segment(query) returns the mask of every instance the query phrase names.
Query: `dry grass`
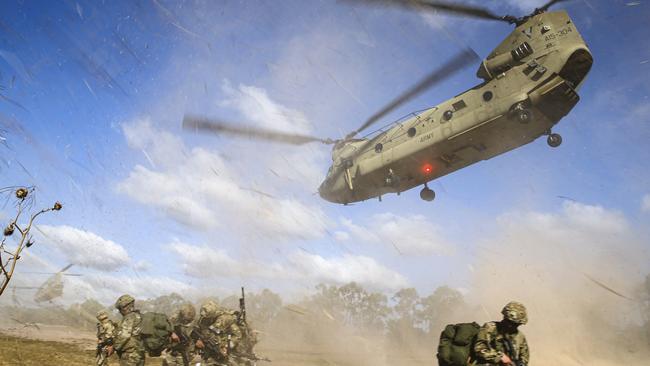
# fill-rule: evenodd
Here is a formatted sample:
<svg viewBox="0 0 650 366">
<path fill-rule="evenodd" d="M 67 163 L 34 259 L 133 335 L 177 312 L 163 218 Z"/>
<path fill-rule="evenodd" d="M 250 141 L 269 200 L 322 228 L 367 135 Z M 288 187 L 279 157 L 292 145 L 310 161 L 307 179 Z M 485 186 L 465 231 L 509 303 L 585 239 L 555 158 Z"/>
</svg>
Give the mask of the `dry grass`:
<svg viewBox="0 0 650 366">
<path fill-rule="evenodd" d="M 88 350 L 83 350 L 77 345 L 48 341 L 41 341 L 15 337 L 2 334 L 0 337 L 0 366 L 18 365 L 23 366 L 32 365 L 37 366 L 54 365 L 85 366 L 94 364 L 94 355 L 92 351 Z"/>
<path fill-rule="evenodd" d="M 86 345 L 63 342 L 31 339 L 0 333 L 0 366 L 86 366 L 95 365 L 95 352 Z M 382 366 L 395 364 L 413 366 L 420 366 L 432 364 L 430 360 L 417 360 L 406 357 L 384 357 L 378 363 L 376 357 L 369 357 L 365 354 L 358 354 L 343 350 L 336 351 L 330 350 L 320 351 L 300 349 L 292 350 L 280 348 L 270 348 L 268 346 L 259 348 L 259 353 L 272 359 L 274 363 L 257 363 L 261 366 L 267 365 L 272 366 L 282 365 L 287 366 L 321 366 L 332 365 L 347 366 L 378 365 Z M 146 365 L 161 365 L 161 358 L 147 358 Z M 110 366 L 118 366 L 117 358 L 113 356 L 110 360 Z"/>
<path fill-rule="evenodd" d="M 84 349 L 79 345 L 61 342 L 49 341 L 35 340 L 0 334 L 0 366 L 58 366 L 62 365 L 71 366 L 87 366 L 95 364 L 95 355 L 94 350 Z M 159 359 L 150 358 L 147 361 L 154 365 L 162 363 Z M 118 366 L 117 360 L 114 355 L 110 361 L 110 366 Z"/>
</svg>

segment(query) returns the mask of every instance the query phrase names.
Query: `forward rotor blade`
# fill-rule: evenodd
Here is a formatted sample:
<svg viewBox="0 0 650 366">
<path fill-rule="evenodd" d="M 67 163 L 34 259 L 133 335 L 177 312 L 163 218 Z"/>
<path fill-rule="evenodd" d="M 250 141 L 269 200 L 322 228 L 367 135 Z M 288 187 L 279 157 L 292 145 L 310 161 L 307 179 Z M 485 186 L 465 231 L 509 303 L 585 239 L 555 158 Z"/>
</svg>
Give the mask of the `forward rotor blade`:
<svg viewBox="0 0 650 366">
<path fill-rule="evenodd" d="M 393 6 L 398 6 L 412 8 L 425 8 L 458 15 L 482 19 L 510 22 L 510 20 L 506 17 L 497 15 L 484 8 L 460 4 L 451 3 L 440 1 L 414 0 L 343 0 L 349 2 L 359 2 L 381 4 Z"/>
<path fill-rule="evenodd" d="M 282 143 L 296 145 L 300 145 L 312 142 L 320 142 L 326 144 L 332 144 L 337 141 L 330 139 L 324 139 L 317 137 L 305 135 L 287 133 L 259 128 L 250 126 L 244 126 L 227 123 L 217 120 L 193 116 L 184 116 L 183 123 L 183 128 L 185 129 L 211 133 L 218 134 L 227 134 L 254 139 L 263 140 Z"/>
<path fill-rule="evenodd" d="M 468 65 L 472 62 L 480 59 L 476 53 L 470 49 L 465 49 L 444 65 L 430 74 L 417 84 L 413 86 L 405 92 L 369 118 L 360 128 L 347 135 L 345 139 L 349 139 L 376 122 L 383 117 L 404 103 L 412 99 L 436 84 L 448 78 Z"/>
</svg>

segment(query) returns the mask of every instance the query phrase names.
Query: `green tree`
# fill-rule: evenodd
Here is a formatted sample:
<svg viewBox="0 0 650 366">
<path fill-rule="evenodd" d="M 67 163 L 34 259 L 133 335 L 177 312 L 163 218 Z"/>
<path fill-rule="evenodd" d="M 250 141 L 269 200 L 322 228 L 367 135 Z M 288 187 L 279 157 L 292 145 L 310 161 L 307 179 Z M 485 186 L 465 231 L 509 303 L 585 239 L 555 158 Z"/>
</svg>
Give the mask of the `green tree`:
<svg viewBox="0 0 650 366">
<path fill-rule="evenodd" d="M 464 297 L 459 291 L 446 286 L 441 286 L 436 289 L 433 294 L 420 300 L 421 309 L 417 313 L 417 319 L 419 326 L 430 334 L 435 334 L 439 333 L 444 325 L 450 321 L 452 316 L 455 311 L 464 306 Z"/>
<path fill-rule="evenodd" d="M 156 312 L 163 313 L 169 316 L 171 316 L 184 304 L 189 302 L 180 295 L 176 293 L 170 293 L 172 294 L 165 295 L 139 302 L 138 307 L 142 312 Z"/>
</svg>

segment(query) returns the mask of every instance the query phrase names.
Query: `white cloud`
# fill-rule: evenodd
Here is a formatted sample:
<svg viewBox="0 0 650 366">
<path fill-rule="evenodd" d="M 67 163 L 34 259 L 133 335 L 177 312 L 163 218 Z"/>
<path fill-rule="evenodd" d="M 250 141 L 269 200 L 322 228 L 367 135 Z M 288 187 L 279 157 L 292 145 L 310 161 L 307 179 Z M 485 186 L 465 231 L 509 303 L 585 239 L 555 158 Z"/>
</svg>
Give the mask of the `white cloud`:
<svg viewBox="0 0 650 366">
<path fill-rule="evenodd" d="M 149 261 L 145 260 L 140 260 L 132 266 L 133 270 L 140 272 L 144 272 L 148 271 L 152 268 L 152 264 Z"/>
<path fill-rule="evenodd" d="M 350 234 L 344 231 L 336 231 L 334 234 L 334 236 L 335 240 L 340 241 L 346 241 L 350 239 Z"/>
<path fill-rule="evenodd" d="M 265 89 L 253 86 L 249 86 L 240 84 L 235 90 L 227 79 L 222 86 L 222 91 L 225 93 L 227 98 L 220 102 L 220 106 L 228 106 L 240 112 L 247 120 L 263 128 L 282 131 L 292 133 L 309 133 L 311 129 L 311 125 L 304 114 L 297 110 L 286 107 L 273 101 L 268 95 Z"/>
<path fill-rule="evenodd" d="M 385 267 L 372 258 L 364 256 L 346 254 L 341 257 L 327 258 L 318 255 L 301 252 L 296 252 L 289 256 L 292 269 L 298 272 L 297 275 L 309 277 L 311 284 L 320 282 L 341 284 L 351 282 L 356 282 L 371 289 L 394 290 L 408 286 L 408 282 L 405 277 L 398 273 Z"/>
<path fill-rule="evenodd" d="M 182 162 L 183 158 L 184 147 L 181 139 L 167 131 L 157 130 L 148 118 L 134 120 L 132 123 L 122 125 L 122 130 L 130 148 L 142 151 L 152 165 L 157 166 L 168 167 Z"/>
<path fill-rule="evenodd" d="M 117 269 L 128 264 L 130 260 L 129 256 L 124 247 L 110 240 L 105 239 L 91 232 L 74 228 L 66 225 L 60 226 L 38 225 L 38 231 L 42 233 L 40 240 L 44 241 L 43 244 L 54 247 L 67 261 L 76 265 L 84 266 L 103 271 L 109 271 Z"/>
<path fill-rule="evenodd" d="M 362 226 L 355 224 L 350 219 L 342 219 L 342 225 L 347 228 L 351 235 L 361 241 L 372 243 L 382 243 L 397 249 L 401 254 L 408 255 L 427 255 L 431 254 L 444 255 L 450 255 L 454 253 L 452 245 L 444 238 L 441 228 L 422 215 L 414 215 L 402 216 L 390 213 L 373 215 L 367 226 Z"/>
<path fill-rule="evenodd" d="M 646 194 L 642 199 L 641 206 L 642 211 L 646 212 L 650 212 L 650 194 Z"/>
<path fill-rule="evenodd" d="M 166 160 L 166 165 L 158 164 L 152 169 L 136 165 L 127 178 L 117 184 L 117 189 L 139 202 L 157 209 L 177 222 L 195 228 L 206 230 L 225 227 L 234 232 L 274 239 L 317 238 L 324 235 L 328 220 L 320 207 L 306 204 L 296 198 L 282 198 L 260 193 L 243 187 L 260 172 L 265 181 L 274 182 L 264 174 L 273 153 L 260 154 L 255 150 L 256 162 L 249 164 L 239 161 L 240 165 L 229 162 L 217 152 L 198 147 L 187 149 L 178 138 L 165 131 L 154 128 L 149 120 L 142 119 L 123 126 L 129 146 L 141 147 L 151 143 L 149 155 L 154 162 Z M 290 170 L 299 165 L 282 160 L 283 170 Z M 248 165 L 257 167 L 253 172 L 247 171 Z M 175 160 L 168 156 L 180 156 L 182 160 Z M 240 155 L 241 160 L 249 159 L 247 155 Z"/>
<path fill-rule="evenodd" d="M 248 278 L 290 282 L 295 284 L 299 283 L 310 287 L 318 283 L 332 283 L 341 284 L 353 281 L 373 289 L 392 290 L 407 286 L 408 282 L 404 276 L 382 265 L 372 258 L 364 256 L 347 254 L 339 257 L 326 258 L 316 254 L 310 254 L 300 251 L 296 251 L 289 254 L 285 262 L 269 262 L 259 263 L 248 259 L 242 260 L 233 259 L 224 249 L 192 245 L 176 241 L 167 248 L 176 255 L 186 274 L 198 278 Z"/>
</svg>

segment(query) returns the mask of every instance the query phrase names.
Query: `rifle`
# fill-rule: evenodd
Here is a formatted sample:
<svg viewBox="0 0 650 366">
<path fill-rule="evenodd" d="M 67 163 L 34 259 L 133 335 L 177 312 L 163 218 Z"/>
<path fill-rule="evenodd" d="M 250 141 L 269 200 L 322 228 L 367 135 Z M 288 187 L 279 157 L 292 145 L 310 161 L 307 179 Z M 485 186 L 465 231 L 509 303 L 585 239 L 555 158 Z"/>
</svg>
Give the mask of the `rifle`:
<svg viewBox="0 0 650 366">
<path fill-rule="evenodd" d="M 246 311 L 245 298 L 245 294 L 244 287 L 241 287 L 241 298 L 239 299 L 240 315 L 240 322 L 242 323 L 246 323 Z"/>
<path fill-rule="evenodd" d="M 504 345 L 506 352 L 508 356 L 512 361 L 514 366 L 528 366 L 518 358 L 515 357 L 515 350 L 511 340 L 508 339 L 504 337 L 503 340 Z"/>
<path fill-rule="evenodd" d="M 171 350 L 178 349 L 175 351 L 180 352 L 184 366 L 189 366 L 190 362 L 188 351 L 188 347 L 191 339 L 187 337 L 180 324 L 176 324 L 173 328 L 173 332 L 178 336 L 179 342 L 177 346 L 171 346 L 170 348 Z"/>
<path fill-rule="evenodd" d="M 237 357 L 245 359 L 249 361 L 253 361 L 254 362 L 259 361 L 272 362 L 272 360 L 267 357 L 261 357 L 257 355 L 254 353 L 251 354 L 237 355 Z"/>
<path fill-rule="evenodd" d="M 221 351 L 220 343 L 210 338 L 203 337 L 201 333 L 198 328 L 194 327 L 191 332 L 190 337 L 193 341 L 201 340 L 205 346 L 205 349 L 209 354 L 220 357 L 224 357 Z M 220 336 L 222 332 L 218 329 L 212 326 L 207 329 L 216 336 Z"/>
<path fill-rule="evenodd" d="M 106 359 L 107 357 L 105 350 L 106 347 L 113 345 L 113 340 L 112 338 L 108 338 L 102 342 L 98 343 L 96 351 L 96 364 L 98 365 L 102 365 Z"/>
</svg>

